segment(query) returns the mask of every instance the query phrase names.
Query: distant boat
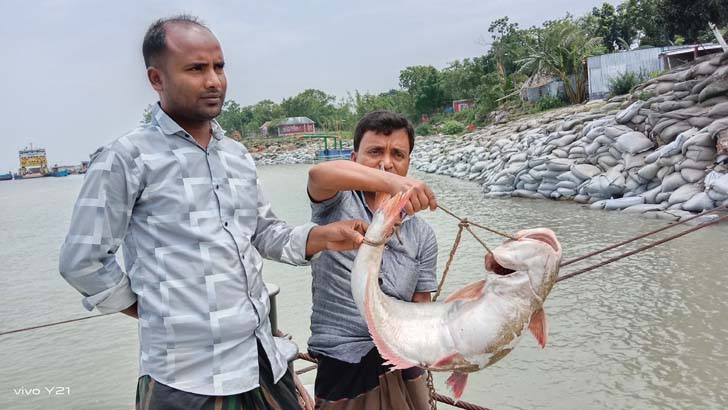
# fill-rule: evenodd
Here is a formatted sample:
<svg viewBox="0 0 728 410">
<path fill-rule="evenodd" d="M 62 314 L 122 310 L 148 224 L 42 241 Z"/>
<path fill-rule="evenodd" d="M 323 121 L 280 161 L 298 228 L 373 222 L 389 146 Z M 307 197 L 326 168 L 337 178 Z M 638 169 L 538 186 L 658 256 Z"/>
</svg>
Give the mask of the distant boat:
<svg viewBox="0 0 728 410">
<path fill-rule="evenodd" d="M 45 148 L 34 148 L 31 143 L 30 147 L 26 147 L 19 151 L 19 157 L 20 167 L 17 174 L 15 174 L 15 179 L 27 179 L 47 176 L 50 174 L 47 163 Z"/>
<path fill-rule="evenodd" d="M 54 168 L 50 175 L 54 177 L 64 177 L 69 175 L 69 171 L 66 169 L 60 169 Z"/>
<path fill-rule="evenodd" d="M 351 156 L 352 149 L 343 148 L 341 149 L 325 149 L 317 151 L 315 155 L 314 161 L 317 162 L 327 161 L 334 160 L 349 160 Z"/>
<path fill-rule="evenodd" d="M 11 172 L 6 173 L 8 174 L 0 174 L 0 181 L 2 181 L 13 180 L 13 176 Z"/>
</svg>

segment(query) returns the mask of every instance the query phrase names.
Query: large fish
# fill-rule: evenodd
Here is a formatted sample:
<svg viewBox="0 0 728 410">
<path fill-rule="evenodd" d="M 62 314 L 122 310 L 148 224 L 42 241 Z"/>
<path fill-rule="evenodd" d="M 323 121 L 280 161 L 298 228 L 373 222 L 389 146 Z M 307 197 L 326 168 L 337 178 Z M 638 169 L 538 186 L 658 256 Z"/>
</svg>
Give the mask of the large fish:
<svg viewBox="0 0 728 410">
<path fill-rule="evenodd" d="M 547 340 L 547 327 L 543 304 L 557 277 L 562 253 L 560 245 L 552 231 L 544 228 L 523 230 L 515 234 L 516 240 L 507 240 L 485 256 L 486 277 L 457 290 L 442 302 L 428 303 L 412 303 L 395 299 L 381 292 L 378 281 L 384 244 L 391 234 L 410 192 L 398 194 L 387 200 L 382 200 L 365 235 L 366 240 L 359 249 L 352 268 L 351 284 L 354 301 L 367 323 L 371 335 L 382 357 L 396 370 L 416 366 L 436 371 L 452 371 L 447 383 L 456 399 L 461 396 L 467 381 L 467 374 L 494 364 L 512 350 L 527 328 L 543 348 Z"/>
</svg>

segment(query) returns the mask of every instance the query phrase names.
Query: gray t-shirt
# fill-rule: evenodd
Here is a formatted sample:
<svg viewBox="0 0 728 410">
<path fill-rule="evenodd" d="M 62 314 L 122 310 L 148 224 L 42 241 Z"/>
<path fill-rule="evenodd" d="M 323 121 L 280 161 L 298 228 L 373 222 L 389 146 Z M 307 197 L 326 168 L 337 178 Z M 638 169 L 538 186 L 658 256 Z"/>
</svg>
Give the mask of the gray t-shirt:
<svg viewBox="0 0 728 410">
<path fill-rule="evenodd" d="M 312 261 L 312 296 L 311 337 L 308 342 L 309 352 L 322 354 L 345 362 L 356 363 L 374 347 L 365 322 L 358 311 L 351 294 L 350 277 L 356 251 L 335 252 L 323 251 L 320 256 Z M 422 219 L 415 215 L 405 217 L 399 228 L 402 245 L 393 234 L 385 246 L 380 274 L 380 286 L 384 293 L 401 300 L 411 301 L 414 292 L 431 292 L 436 290 L 437 241 L 433 229 Z M 365 201 L 362 193 L 358 191 L 341 191 L 331 198 L 322 202 L 312 202 L 312 221 L 320 225 L 345 219 L 360 219 L 371 222 L 372 213 Z"/>
</svg>

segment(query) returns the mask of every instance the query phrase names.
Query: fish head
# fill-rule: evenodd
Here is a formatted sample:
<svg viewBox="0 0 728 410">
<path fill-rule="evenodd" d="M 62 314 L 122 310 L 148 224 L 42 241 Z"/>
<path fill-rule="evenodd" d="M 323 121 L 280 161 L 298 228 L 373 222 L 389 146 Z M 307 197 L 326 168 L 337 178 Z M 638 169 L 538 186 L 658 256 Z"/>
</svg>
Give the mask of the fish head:
<svg viewBox="0 0 728 410">
<path fill-rule="evenodd" d="M 504 276 L 509 276 L 516 272 L 525 273 L 528 277 L 534 292 L 543 300 L 549 292 L 557 277 L 562 254 L 562 248 L 553 231 L 546 228 L 538 228 L 519 231 L 515 235 L 515 240 L 510 239 L 486 254 L 485 263 L 486 270 Z"/>
<path fill-rule="evenodd" d="M 412 195 L 413 191 L 411 188 L 406 191 L 398 193 L 393 196 L 383 193 L 378 193 L 375 201 L 377 204 L 377 210 L 374 214 L 367 230 L 365 237 L 367 242 L 371 244 L 383 245 L 394 232 L 395 227 L 402 221 L 402 211 Z"/>
</svg>

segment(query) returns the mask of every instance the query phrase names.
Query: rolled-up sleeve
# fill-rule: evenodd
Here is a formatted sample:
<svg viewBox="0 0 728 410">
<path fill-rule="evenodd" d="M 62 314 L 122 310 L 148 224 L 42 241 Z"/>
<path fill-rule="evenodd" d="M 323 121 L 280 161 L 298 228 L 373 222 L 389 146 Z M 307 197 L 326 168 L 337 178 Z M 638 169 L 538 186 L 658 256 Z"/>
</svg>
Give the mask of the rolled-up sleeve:
<svg viewBox="0 0 728 410">
<path fill-rule="evenodd" d="M 125 237 L 139 189 L 139 169 L 134 161 L 126 155 L 110 147 L 105 147 L 94 154 L 76 203 L 74 209 L 69 231 L 60 251 L 59 268 L 61 276 L 84 296 L 82 302 L 84 307 L 89 310 L 97 309 L 102 313 L 111 313 L 120 311 L 132 305 L 137 299 L 132 291 L 128 277 L 116 261 L 115 254 Z"/>
<path fill-rule="evenodd" d="M 299 266 L 308 264 L 305 253 L 309 233 L 316 224 L 308 223 L 298 226 L 291 226 L 277 217 L 272 210 L 271 205 L 264 194 L 259 180 L 257 186 L 257 220 L 255 233 L 252 240 L 252 244 L 264 258 L 280 262 Z"/>
<path fill-rule="evenodd" d="M 433 229 L 428 224 L 423 224 L 426 228 L 421 237 L 418 259 L 419 264 L 418 273 L 418 278 L 415 291 L 420 292 L 432 292 L 437 290 L 437 274 L 436 270 L 437 266 L 438 247 L 436 237 Z"/>
</svg>

